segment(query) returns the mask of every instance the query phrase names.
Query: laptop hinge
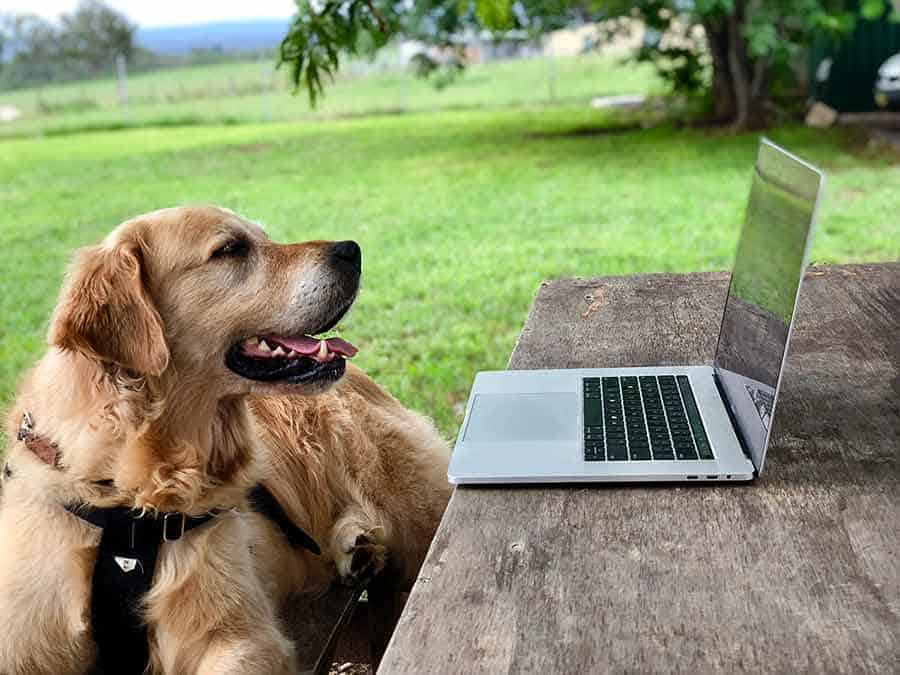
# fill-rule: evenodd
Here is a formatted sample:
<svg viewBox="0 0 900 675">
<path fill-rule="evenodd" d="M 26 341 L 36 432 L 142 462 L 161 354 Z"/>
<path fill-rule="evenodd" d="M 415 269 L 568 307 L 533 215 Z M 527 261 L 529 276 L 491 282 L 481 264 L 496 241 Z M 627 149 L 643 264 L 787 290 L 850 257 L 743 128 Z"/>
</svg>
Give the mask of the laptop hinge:
<svg viewBox="0 0 900 675">
<path fill-rule="evenodd" d="M 758 470 L 750 452 L 749 447 L 738 424 L 727 394 L 721 382 L 716 369 L 714 367 L 713 372 L 713 378 L 720 397 L 723 403 L 733 429 L 738 440 L 742 451 L 754 467 L 754 476 L 758 476 Z"/>
</svg>

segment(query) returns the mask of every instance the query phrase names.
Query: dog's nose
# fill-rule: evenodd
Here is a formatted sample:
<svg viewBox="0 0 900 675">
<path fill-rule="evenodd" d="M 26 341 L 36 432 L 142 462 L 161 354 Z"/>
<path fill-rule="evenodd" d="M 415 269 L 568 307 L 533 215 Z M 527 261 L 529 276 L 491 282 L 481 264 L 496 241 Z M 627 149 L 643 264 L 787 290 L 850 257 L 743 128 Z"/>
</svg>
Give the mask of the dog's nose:
<svg viewBox="0 0 900 675">
<path fill-rule="evenodd" d="M 332 257 L 338 262 L 344 264 L 351 265 L 359 269 L 361 265 L 361 250 L 358 244 L 354 241 L 350 240 L 335 243 L 331 252 Z"/>
</svg>

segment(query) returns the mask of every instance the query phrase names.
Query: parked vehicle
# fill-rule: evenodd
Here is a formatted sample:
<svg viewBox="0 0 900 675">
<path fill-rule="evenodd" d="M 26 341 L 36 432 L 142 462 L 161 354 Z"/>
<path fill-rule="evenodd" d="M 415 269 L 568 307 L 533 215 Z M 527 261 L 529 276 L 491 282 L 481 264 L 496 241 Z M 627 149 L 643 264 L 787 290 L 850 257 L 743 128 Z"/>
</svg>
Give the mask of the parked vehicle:
<svg viewBox="0 0 900 675">
<path fill-rule="evenodd" d="M 878 77 L 875 84 L 874 93 L 875 103 L 881 108 L 900 108 L 900 52 L 884 61 L 878 70 Z"/>
</svg>

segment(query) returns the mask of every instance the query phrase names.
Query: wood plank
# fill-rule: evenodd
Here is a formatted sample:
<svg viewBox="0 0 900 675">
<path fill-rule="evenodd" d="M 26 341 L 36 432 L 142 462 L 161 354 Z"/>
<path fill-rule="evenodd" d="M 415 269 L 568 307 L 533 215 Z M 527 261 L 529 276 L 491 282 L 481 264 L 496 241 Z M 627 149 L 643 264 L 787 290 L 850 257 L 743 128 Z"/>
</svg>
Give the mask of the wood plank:
<svg viewBox="0 0 900 675">
<path fill-rule="evenodd" d="M 457 488 L 381 666 L 380 673 L 443 673 L 656 671 L 883 672 L 900 669 L 900 264 L 814 268 L 807 275 L 765 473 L 748 486 Z M 542 285 L 510 363 L 511 368 L 612 366 L 711 362 L 725 290 L 725 274 L 699 274 L 556 281 Z"/>
</svg>

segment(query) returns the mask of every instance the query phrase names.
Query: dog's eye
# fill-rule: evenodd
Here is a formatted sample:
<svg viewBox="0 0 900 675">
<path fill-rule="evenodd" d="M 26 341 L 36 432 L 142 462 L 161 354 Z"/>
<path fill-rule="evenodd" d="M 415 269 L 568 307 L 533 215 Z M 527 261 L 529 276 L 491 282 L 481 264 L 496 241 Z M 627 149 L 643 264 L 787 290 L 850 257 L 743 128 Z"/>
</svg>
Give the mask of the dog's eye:
<svg viewBox="0 0 900 675">
<path fill-rule="evenodd" d="M 238 240 L 237 239 L 228 242 L 215 250 L 214 250 L 209 259 L 215 259 L 227 257 L 241 257 L 246 255 L 250 249 L 249 243 L 244 240 Z"/>
</svg>

